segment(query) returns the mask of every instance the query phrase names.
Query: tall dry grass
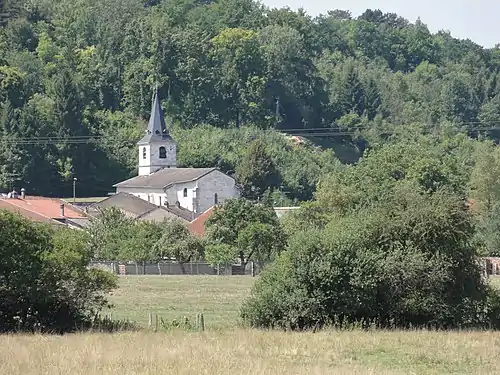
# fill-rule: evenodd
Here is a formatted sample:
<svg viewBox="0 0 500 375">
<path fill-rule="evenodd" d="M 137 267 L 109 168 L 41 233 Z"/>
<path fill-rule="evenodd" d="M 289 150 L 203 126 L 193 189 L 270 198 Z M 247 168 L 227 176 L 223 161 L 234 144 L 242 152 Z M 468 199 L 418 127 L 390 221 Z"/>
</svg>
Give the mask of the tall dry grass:
<svg viewBox="0 0 500 375">
<path fill-rule="evenodd" d="M 9 336 L 0 336 L 0 374 L 17 375 L 39 375 L 142 374 L 257 374 L 261 375 L 322 374 L 498 374 L 500 367 L 500 333 L 416 332 L 347 332 L 292 333 L 240 330 L 220 332 L 190 333 L 183 332 L 153 333 L 141 332 L 110 335 L 102 334 L 83 334 L 60 336 L 21 335 Z"/>
</svg>

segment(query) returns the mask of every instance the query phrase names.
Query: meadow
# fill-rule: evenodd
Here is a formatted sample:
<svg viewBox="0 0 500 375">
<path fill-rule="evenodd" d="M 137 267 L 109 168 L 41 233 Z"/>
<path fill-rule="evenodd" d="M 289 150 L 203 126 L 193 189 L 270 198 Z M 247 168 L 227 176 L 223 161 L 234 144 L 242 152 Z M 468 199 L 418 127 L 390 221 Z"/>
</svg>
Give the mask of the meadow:
<svg viewBox="0 0 500 375">
<path fill-rule="evenodd" d="M 298 333 L 252 330 L 238 328 L 238 311 L 241 302 L 248 293 L 254 280 L 249 277 L 199 277 L 195 276 L 171 277 L 125 277 L 120 279 L 120 288 L 110 297 L 114 304 L 113 317 L 133 319 L 146 328 L 148 312 L 162 315 L 166 319 L 178 319 L 184 316 L 193 317 L 202 311 L 206 318 L 206 330 L 202 332 L 175 330 L 154 333 L 147 330 L 110 334 L 83 333 L 60 336 L 26 335 L 14 335 L 0 336 L 0 374 L 18 375 L 23 374 L 70 374 L 74 375 L 107 374 L 278 374 L 497 374 L 500 367 L 500 333 L 494 332 L 359 331 L 331 331 Z M 492 279 L 499 286 L 500 279 Z"/>
</svg>

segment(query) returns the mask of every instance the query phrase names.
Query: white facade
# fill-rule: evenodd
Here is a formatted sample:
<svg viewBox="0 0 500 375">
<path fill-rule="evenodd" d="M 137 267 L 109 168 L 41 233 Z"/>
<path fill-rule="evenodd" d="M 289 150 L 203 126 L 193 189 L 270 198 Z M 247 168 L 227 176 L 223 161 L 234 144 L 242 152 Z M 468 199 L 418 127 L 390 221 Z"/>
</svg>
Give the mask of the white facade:
<svg viewBox="0 0 500 375">
<path fill-rule="evenodd" d="M 213 171 L 201 177 L 195 181 L 177 183 L 165 188 L 129 187 L 117 187 L 117 193 L 123 192 L 131 194 L 158 206 L 163 206 L 167 203 L 173 206 L 178 202 L 180 206 L 194 212 L 197 216 L 216 204 L 222 204 L 225 200 L 239 196 L 239 192 L 236 186 L 234 179 L 217 170 Z"/>
<path fill-rule="evenodd" d="M 176 143 L 171 140 L 166 140 L 162 142 L 152 142 L 146 145 L 138 145 L 138 156 L 139 162 L 138 175 L 140 176 L 152 174 L 162 168 L 176 167 Z"/>
</svg>

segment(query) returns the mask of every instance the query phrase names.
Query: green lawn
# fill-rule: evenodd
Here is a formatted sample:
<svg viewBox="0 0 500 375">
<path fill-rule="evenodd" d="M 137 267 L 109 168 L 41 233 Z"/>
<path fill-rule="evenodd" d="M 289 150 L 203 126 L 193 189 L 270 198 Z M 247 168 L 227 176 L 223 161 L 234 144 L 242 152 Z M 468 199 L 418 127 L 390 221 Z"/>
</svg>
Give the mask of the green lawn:
<svg viewBox="0 0 500 375">
<path fill-rule="evenodd" d="M 119 278 L 119 288 L 111 294 L 110 301 L 115 307 L 111 310 L 114 319 L 128 319 L 136 322 L 143 326 L 147 326 L 149 313 L 157 314 L 167 320 L 179 319 L 186 317 L 194 321 L 198 313 L 203 313 L 207 329 L 215 329 L 235 327 L 238 323 L 239 309 L 243 300 L 247 297 L 255 279 L 248 276 L 123 276 Z"/>
</svg>

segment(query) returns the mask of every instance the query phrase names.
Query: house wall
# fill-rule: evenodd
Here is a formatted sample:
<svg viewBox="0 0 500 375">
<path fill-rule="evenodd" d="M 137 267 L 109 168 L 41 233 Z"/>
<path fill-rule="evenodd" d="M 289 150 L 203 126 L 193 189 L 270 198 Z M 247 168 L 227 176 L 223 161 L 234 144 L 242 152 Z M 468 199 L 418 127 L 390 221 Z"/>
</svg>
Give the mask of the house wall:
<svg viewBox="0 0 500 375">
<path fill-rule="evenodd" d="M 148 175 L 162 168 L 167 167 L 176 167 L 176 143 L 172 141 L 166 141 L 159 143 L 152 143 L 149 145 L 142 145 L 138 146 L 138 152 L 139 168 L 138 175 Z M 159 154 L 159 150 L 162 146 L 166 148 L 166 159 L 160 159 Z M 144 159 L 143 155 L 144 149 L 146 156 Z"/>
</svg>

